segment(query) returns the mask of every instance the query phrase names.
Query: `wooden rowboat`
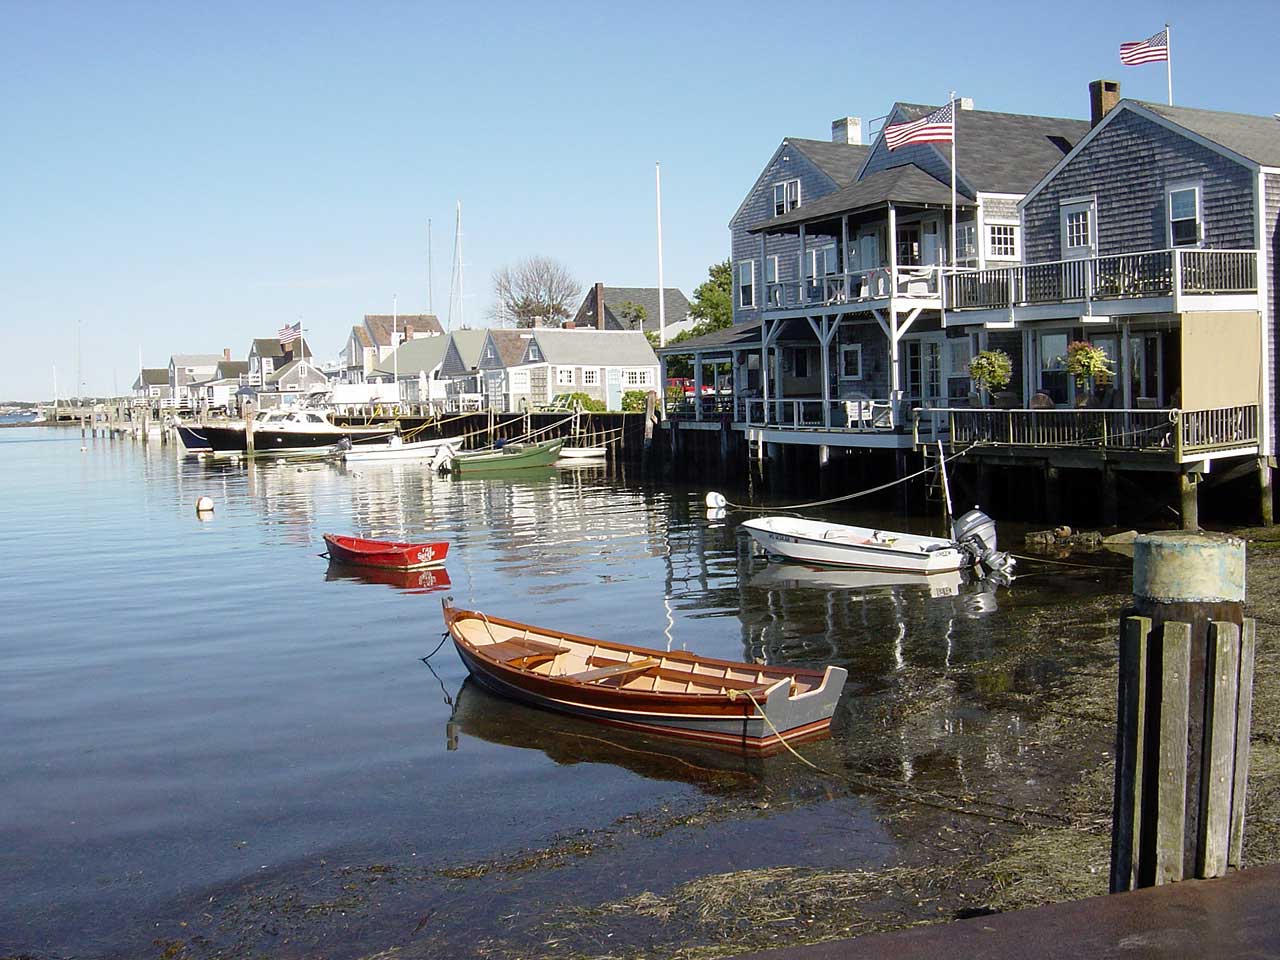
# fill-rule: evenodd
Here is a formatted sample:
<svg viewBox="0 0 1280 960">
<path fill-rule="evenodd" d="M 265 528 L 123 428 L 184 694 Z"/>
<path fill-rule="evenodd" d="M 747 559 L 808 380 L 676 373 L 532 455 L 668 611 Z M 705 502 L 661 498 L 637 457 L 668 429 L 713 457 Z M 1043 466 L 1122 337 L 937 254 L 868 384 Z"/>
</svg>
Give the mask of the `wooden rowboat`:
<svg viewBox="0 0 1280 960">
<path fill-rule="evenodd" d="M 410 570 L 443 564 L 448 551 L 448 542 L 413 543 L 393 542 L 354 537 L 324 534 L 331 559 L 344 563 L 395 570 Z"/>
<path fill-rule="evenodd" d="M 586 460 L 605 459 L 608 450 L 603 446 L 565 446 L 560 450 L 559 457 L 564 460 Z"/>
<path fill-rule="evenodd" d="M 753 753 L 772 753 L 784 744 L 828 735 L 831 718 L 848 674 L 842 667 L 828 666 L 823 670 L 738 663 L 593 639 L 455 608 L 448 597 L 443 602 L 444 622 L 468 671 L 479 682 L 501 696 L 623 728 L 641 730 Z"/>
<path fill-rule="evenodd" d="M 452 458 L 451 469 L 458 473 L 501 471 L 551 466 L 559 456 L 564 441 L 560 439 L 535 443 L 510 443 L 497 450 L 459 452 Z"/>
</svg>

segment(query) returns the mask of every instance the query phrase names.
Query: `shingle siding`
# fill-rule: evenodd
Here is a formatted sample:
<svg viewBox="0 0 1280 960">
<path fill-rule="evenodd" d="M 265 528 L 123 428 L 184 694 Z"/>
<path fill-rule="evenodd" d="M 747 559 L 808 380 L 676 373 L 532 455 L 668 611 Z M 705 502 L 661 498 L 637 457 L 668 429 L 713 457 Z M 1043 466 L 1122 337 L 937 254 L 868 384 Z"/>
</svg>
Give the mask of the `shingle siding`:
<svg viewBox="0 0 1280 960">
<path fill-rule="evenodd" d="M 1216 152 L 1128 110 L 1121 112 L 1023 208 L 1024 260 L 1031 262 L 1061 259 L 1060 200 L 1089 195 L 1096 196 L 1098 255 L 1167 248 L 1165 186 L 1180 181 L 1201 181 L 1204 241 L 1207 247 L 1246 249 L 1254 247 L 1253 172 Z"/>
<path fill-rule="evenodd" d="M 773 217 L 773 188 L 775 183 L 799 178 L 801 186 L 801 206 L 835 191 L 836 186 L 832 180 L 797 149 L 783 149 L 756 183 L 751 194 L 731 224 L 731 250 L 733 265 L 733 293 L 734 323 L 743 323 L 760 319 L 759 307 L 764 297 L 763 265 L 759 261 L 759 237 L 747 233 L 750 227 Z M 797 281 L 799 243 L 797 237 L 769 237 L 766 256 L 779 255 L 779 281 Z M 754 260 L 756 308 L 739 308 L 738 264 L 746 260 Z"/>
<path fill-rule="evenodd" d="M 1277 356 L 1277 345 L 1280 341 L 1280 174 L 1265 174 L 1263 178 L 1265 195 L 1263 230 L 1264 256 L 1266 260 L 1267 314 L 1264 320 L 1267 339 L 1268 361 L 1267 378 L 1271 400 L 1275 413 L 1267 454 L 1274 454 L 1276 447 L 1276 438 L 1280 430 L 1280 404 L 1275 403 L 1277 384 L 1277 370 L 1280 360 Z"/>
</svg>

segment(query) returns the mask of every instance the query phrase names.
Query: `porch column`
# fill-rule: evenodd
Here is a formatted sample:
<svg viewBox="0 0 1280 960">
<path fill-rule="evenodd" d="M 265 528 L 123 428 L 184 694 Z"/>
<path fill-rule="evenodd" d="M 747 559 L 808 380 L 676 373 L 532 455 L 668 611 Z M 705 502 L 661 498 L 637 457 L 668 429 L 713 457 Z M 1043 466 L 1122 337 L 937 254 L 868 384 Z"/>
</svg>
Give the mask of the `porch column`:
<svg viewBox="0 0 1280 960">
<path fill-rule="evenodd" d="M 702 355 L 696 352 L 693 356 L 694 390 L 695 420 L 700 422 L 703 418 L 702 407 L 702 392 L 703 376 Z"/>
<path fill-rule="evenodd" d="M 663 355 L 659 357 L 660 372 L 658 392 L 658 408 L 661 417 L 665 419 L 667 414 L 667 404 L 666 387 L 668 378 L 667 375 L 667 357 Z"/>
<path fill-rule="evenodd" d="M 890 272 L 890 281 L 889 294 L 891 298 L 896 295 L 897 287 L 897 265 L 896 230 L 896 208 L 889 202 L 887 215 L 888 231 L 887 245 L 888 261 Z"/>
<path fill-rule="evenodd" d="M 849 226 L 847 213 L 841 219 L 840 273 L 847 276 L 849 272 L 848 265 Z M 847 289 L 846 292 L 850 299 L 852 298 L 852 291 Z"/>
<path fill-rule="evenodd" d="M 1123 318 L 1120 325 L 1121 339 L 1121 368 L 1117 375 L 1122 378 L 1122 403 L 1125 409 L 1132 409 L 1132 361 L 1130 339 L 1129 335 L 1130 325 L 1127 318 Z"/>
<path fill-rule="evenodd" d="M 891 299 L 889 310 L 890 362 L 890 402 L 896 403 L 901 392 L 901 376 L 899 360 L 899 340 L 897 311 Z M 891 268 L 896 275 L 896 267 Z M 895 418 L 898 411 L 894 410 Z"/>
<path fill-rule="evenodd" d="M 756 307 L 761 317 L 768 302 L 768 289 L 765 280 L 766 276 L 767 242 L 767 235 L 762 231 L 760 235 L 759 248 L 760 292 L 756 299 Z"/>
<path fill-rule="evenodd" d="M 768 323 L 762 319 L 761 326 L 760 371 L 761 388 L 762 416 L 766 423 L 768 419 L 767 415 L 769 400 L 768 341 Z"/>
<path fill-rule="evenodd" d="M 823 423 L 828 430 L 831 426 L 831 396 L 829 372 L 829 346 L 831 341 L 830 332 L 832 320 L 824 316 L 822 320 L 820 341 L 821 347 L 822 392 L 823 404 Z M 823 462 L 825 466 L 825 457 Z"/>
<path fill-rule="evenodd" d="M 739 363 L 739 359 L 742 355 L 735 351 L 731 351 L 730 356 L 730 368 L 732 388 L 732 400 L 734 408 L 734 415 L 732 419 L 736 420 L 736 404 L 738 399 L 741 395 L 742 389 L 741 375 L 740 368 L 745 367 L 745 356 L 743 363 Z"/>
<path fill-rule="evenodd" d="M 808 287 L 806 269 L 806 231 L 805 226 L 802 222 L 799 226 L 799 272 L 800 286 L 799 303 L 803 305 L 807 304 L 808 296 Z"/>
</svg>

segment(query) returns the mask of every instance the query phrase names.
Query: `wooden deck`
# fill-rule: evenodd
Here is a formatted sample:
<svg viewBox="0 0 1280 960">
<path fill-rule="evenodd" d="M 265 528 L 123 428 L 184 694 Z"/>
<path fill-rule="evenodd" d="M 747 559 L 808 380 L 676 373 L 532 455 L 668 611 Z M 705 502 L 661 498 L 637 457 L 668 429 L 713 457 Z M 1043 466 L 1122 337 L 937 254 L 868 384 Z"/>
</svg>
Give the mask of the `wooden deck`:
<svg viewBox="0 0 1280 960">
<path fill-rule="evenodd" d="M 900 932 L 765 951 L 744 956 L 740 960 L 870 960 L 891 957 L 895 960 L 933 960 L 942 956 L 972 960 L 1083 960 L 1124 957 L 1146 960 L 1229 960 L 1280 956 L 1280 864 L 1248 869 L 1217 880 L 1187 881 L 1115 895 L 904 930 Z"/>
</svg>

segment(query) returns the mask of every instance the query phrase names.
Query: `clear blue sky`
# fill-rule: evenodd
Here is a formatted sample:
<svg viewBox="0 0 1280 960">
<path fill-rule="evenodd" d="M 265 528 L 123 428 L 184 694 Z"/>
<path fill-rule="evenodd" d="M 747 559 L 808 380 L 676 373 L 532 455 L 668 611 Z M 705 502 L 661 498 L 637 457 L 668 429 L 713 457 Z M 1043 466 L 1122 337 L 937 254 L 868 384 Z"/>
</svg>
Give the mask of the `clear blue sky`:
<svg viewBox="0 0 1280 960">
<path fill-rule="evenodd" d="M 1280 19 L 1275 3 L 1124 3 L 998 4 L 740 3 L 554 4 L 41 2 L 0 0 L 0 327 L 6 348 L 0 399 L 49 397 L 55 363 L 63 396 L 75 389 L 75 326 L 82 325 L 86 392 L 126 391 L 136 373 L 139 345 L 147 366 L 162 366 L 173 352 L 246 352 L 250 341 L 302 316 L 317 354 L 333 357 L 363 313 L 427 309 L 426 225 L 433 219 L 435 311 L 447 312 L 455 199 L 463 202 L 467 320 L 479 326 L 489 306 L 492 271 L 536 252 L 560 258 L 583 284 L 656 285 L 653 162 L 663 161 L 665 280 L 691 294 L 709 264 L 728 255 L 727 221 L 782 136 L 826 138 L 835 116 L 879 117 L 895 99 L 939 102 L 952 87 L 983 109 L 1087 117 L 1087 81 L 1119 78 L 1128 97 L 1163 99 L 1164 66 L 1121 67 L 1116 47 L 1173 23 L 1175 103 L 1264 114 L 1280 111 L 1280 85 L 1274 74 Z"/>
</svg>

